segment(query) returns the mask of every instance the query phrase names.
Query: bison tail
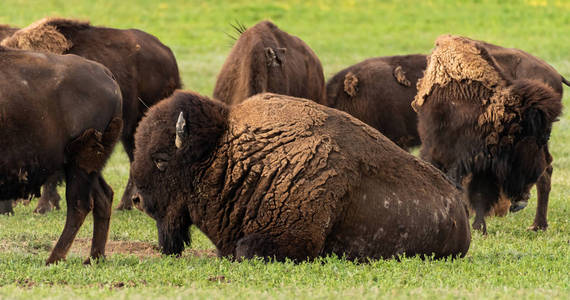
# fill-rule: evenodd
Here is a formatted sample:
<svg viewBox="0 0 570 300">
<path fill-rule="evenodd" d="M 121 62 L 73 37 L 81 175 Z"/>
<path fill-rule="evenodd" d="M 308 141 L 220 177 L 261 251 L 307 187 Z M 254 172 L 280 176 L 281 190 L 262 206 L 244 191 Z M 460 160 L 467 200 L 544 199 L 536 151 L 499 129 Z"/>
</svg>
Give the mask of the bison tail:
<svg viewBox="0 0 570 300">
<path fill-rule="evenodd" d="M 355 74 L 351 73 L 353 72 L 349 72 L 345 75 L 344 86 L 344 90 L 350 97 L 354 97 L 357 95 L 358 89 L 358 79 Z"/>
<path fill-rule="evenodd" d="M 563 83 L 568 86 L 570 86 L 570 82 L 562 76 L 561 75 L 562 83 Z"/>
<path fill-rule="evenodd" d="M 66 153 L 74 159 L 77 165 L 88 173 L 97 172 L 101 171 L 105 164 L 113 149 L 115 144 L 118 140 L 122 130 L 123 122 L 121 118 L 113 118 L 103 133 L 92 128 L 85 131 L 77 138 L 67 145 L 66 149 Z"/>
</svg>

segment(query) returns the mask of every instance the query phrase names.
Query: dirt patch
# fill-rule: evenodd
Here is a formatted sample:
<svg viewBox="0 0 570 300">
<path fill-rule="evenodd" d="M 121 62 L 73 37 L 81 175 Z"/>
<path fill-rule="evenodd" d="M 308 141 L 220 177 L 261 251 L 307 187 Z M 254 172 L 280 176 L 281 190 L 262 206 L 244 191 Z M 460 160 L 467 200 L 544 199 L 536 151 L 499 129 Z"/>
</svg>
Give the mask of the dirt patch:
<svg viewBox="0 0 570 300">
<path fill-rule="evenodd" d="M 160 257 L 161 255 L 160 251 L 157 245 L 148 242 L 134 241 L 120 241 L 108 240 L 105 253 L 108 257 L 115 254 L 134 255 L 140 258 Z M 74 241 L 74 242 L 69 252 L 80 256 L 89 256 L 91 244 L 91 239 L 87 238 L 79 238 Z M 189 257 L 193 256 L 200 257 L 217 257 L 214 249 L 188 249 L 183 252 L 182 257 Z M 52 244 L 55 245 L 55 240 Z"/>
</svg>

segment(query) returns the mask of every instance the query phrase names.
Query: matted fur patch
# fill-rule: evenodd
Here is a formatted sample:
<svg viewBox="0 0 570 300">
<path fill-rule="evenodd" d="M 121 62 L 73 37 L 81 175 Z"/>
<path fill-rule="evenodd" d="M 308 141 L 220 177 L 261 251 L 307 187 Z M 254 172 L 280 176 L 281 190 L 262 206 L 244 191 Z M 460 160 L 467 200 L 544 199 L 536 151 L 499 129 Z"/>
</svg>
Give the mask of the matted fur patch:
<svg viewBox="0 0 570 300">
<path fill-rule="evenodd" d="M 52 18 L 45 18 L 35 22 L 30 25 L 15 32 L 12 36 L 5 39 L 0 43 L 0 45 L 10 48 L 46 52 L 57 54 L 62 54 L 74 45 L 58 30 L 59 27 L 82 26 L 88 26 L 90 22 L 79 21 L 70 19 Z"/>
</svg>

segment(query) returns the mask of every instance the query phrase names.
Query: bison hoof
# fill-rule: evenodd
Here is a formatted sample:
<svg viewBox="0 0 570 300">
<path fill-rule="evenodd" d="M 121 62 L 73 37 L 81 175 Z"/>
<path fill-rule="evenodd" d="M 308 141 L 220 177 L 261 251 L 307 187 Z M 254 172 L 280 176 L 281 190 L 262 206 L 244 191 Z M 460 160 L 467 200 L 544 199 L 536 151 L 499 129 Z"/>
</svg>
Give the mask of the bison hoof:
<svg viewBox="0 0 570 300">
<path fill-rule="evenodd" d="M 54 257 L 50 256 L 46 261 L 46 265 L 57 264 L 59 262 L 63 260 L 63 258 L 58 257 Z"/>
<path fill-rule="evenodd" d="M 527 228 L 527 230 L 533 231 L 537 231 L 541 230 L 542 231 L 546 231 L 548 226 L 548 224 L 540 224 L 534 223 L 533 225 Z"/>
<path fill-rule="evenodd" d="M 511 204 L 510 209 L 509 209 L 511 213 L 514 213 L 519 211 L 523 209 L 528 205 L 528 201 L 519 201 Z"/>
<path fill-rule="evenodd" d="M 132 202 L 130 205 L 123 202 L 121 202 L 117 207 L 116 209 L 119 210 L 132 210 L 133 206 L 132 207 Z"/>
<path fill-rule="evenodd" d="M 46 205 L 39 205 L 34 209 L 34 213 L 43 214 L 44 214 L 52 210 L 52 208 L 50 204 Z"/>
<path fill-rule="evenodd" d="M 472 226 L 473 229 L 480 231 L 482 235 L 487 235 L 486 225 L 484 221 L 482 222 L 475 221 Z"/>
</svg>

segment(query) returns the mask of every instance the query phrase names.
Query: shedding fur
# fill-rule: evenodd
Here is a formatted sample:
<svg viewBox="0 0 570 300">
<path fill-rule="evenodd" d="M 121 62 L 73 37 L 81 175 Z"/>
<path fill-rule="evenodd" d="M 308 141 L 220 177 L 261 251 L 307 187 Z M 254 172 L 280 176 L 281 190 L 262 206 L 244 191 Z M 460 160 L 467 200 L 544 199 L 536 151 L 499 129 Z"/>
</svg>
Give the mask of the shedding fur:
<svg viewBox="0 0 570 300">
<path fill-rule="evenodd" d="M 397 82 L 404 86 L 409 87 L 411 86 L 411 82 L 406 78 L 405 73 L 400 65 L 393 69 L 393 75 Z"/>
<path fill-rule="evenodd" d="M 64 36 L 59 30 L 60 27 L 76 26 L 83 27 L 89 26 L 89 22 L 57 18 L 44 18 L 33 23 L 27 27 L 17 31 L 10 37 L 5 38 L 1 43 L 1 45 L 6 47 L 27 50 L 46 52 L 57 54 L 62 54 L 72 47 L 73 43 Z"/>
<path fill-rule="evenodd" d="M 488 89 L 493 90 L 498 87 L 504 87 L 506 82 L 502 75 L 498 72 L 492 58 L 487 54 L 486 60 L 481 54 L 484 49 L 476 46 L 475 42 L 467 38 L 463 37 L 448 35 L 442 35 L 436 39 L 436 47 L 428 59 L 428 65 L 423 78 L 418 81 L 417 87 L 418 91 L 417 95 L 411 105 L 417 112 L 419 107 L 423 105 L 426 97 L 428 96 L 436 85 L 443 87 L 447 86 L 452 80 L 459 81 L 476 81 L 480 82 Z"/>
<path fill-rule="evenodd" d="M 357 95 L 358 89 L 358 79 L 354 73 L 350 72 L 349 72 L 345 75 L 344 86 L 344 90 L 350 97 L 354 97 Z"/>
<path fill-rule="evenodd" d="M 548 145 L 551 129 L 562 109 L 561 95 L 550 86 L 536 79 L 515 79 L 499 66 L 489 53 L 484 43 L 457 36 L 443 36 L 438 38 L 435 49 L 429 58 L 424 78 L 418 82 L 418 93 L 412 105 L 418 113 L 418 128 L 422 141 L 421 157 L 432 163 L 458 182 L 469 176 L 470 180 L 466 189 L 470 202 L 476 213 L 473 228 L 487 232 L 484 217 L 495 205 L 498 211 L 506 211 L 506 197 L 513 203 L 515 210 L 528 200 L 531 187 L 537 183 L 538 198 L 537 213 L 532 230 L 547 228 L 546 213 L 552 168 Z"/>
</svg>

